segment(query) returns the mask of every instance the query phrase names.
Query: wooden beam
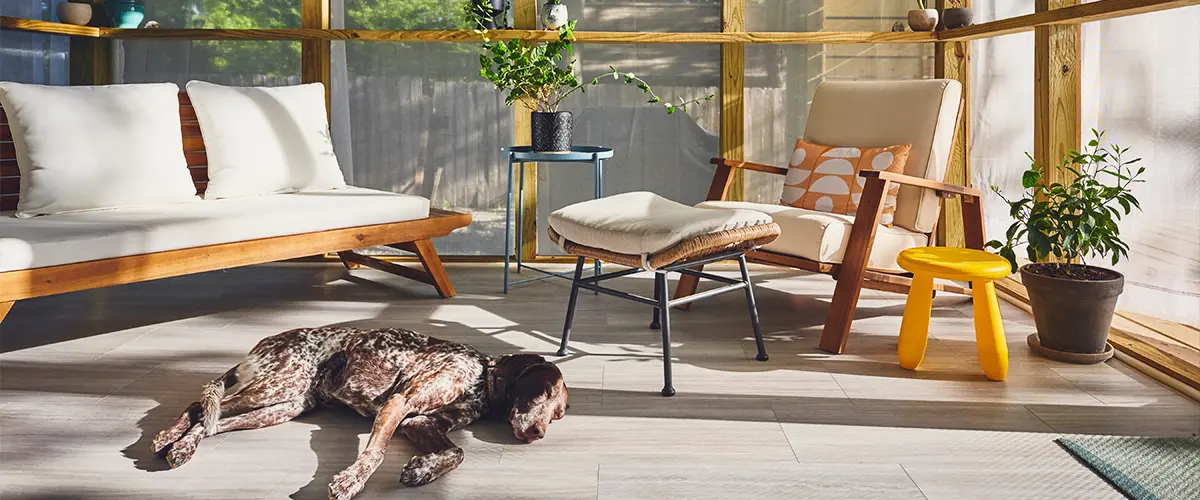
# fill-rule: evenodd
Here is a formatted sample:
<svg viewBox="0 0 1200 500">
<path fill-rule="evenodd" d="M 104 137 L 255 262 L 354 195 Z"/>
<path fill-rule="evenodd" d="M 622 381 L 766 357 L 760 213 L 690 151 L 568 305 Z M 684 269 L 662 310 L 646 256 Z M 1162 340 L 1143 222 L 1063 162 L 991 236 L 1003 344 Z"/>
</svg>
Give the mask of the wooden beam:
<svg viewBox="0 0 1200 500">
<path fill-rule="evenodd" d="M 517 247 L 515 250 L 523 260 L 530 260 L 537 257 L 538 226 L 537 221 L 537 179 L 538 165 L 534 163 L 525 164 L 523 179 L 517 179 L 525 185 L 523 195 L 517 201 L 522 211 L 522 219 L 515 222 L 521 226 L 522 241 L 515 242 Z M 538 0 L 512 0 L 514 28 L 535 33 L 551 35 L 553 39 L 557 39 L 558 31 L 535 31 L 538 25 Z M 531 123 L 530 109 L 523 104 L 514 105 L 514 140 L 516 145 L 530 145 Z M 519 175 L 519 169 L 514 175 Z"/>
<path fill-rule="evenodd" d="M 1200 0 L 1098 0 L 1094 2 L 1084 3 L 1072 2 L 1069 6 L 1057 9 L 1039 10 L 1033 14 L 1004 19 L 940 32 L 937 37 L 944 41 L 981 39 L 1032 31 L 1038 26 L 1061 25 L 1073 25 L 1177 8 L 1200 4 Z"/>
<path fill-rule="evenodd" d="M 331 42 L 327 39 L 306 39 L 302 42 L 302 82 L 307 83 L 322 83 L 325 88 L 325 101 L 328 121 L 331 116 Z M 330 5 L 329 0 L 301 0 L 301 20 L 302 28 L 310 30 L 328 30 L 330 26 Z"/>
<path fill-rule="evenodd" d="M 970 186 L 970 170 L 968 145 L 970 144 L 970 40 L 941 42 L 935 44 L 935 77 L 958 80 L 962 85 L 963 93 L 958 125 L 954 138 L 945 178 L 946 183 L 966 186 Z M 950 247 L 964 247 L 962 204 L 959 198 L 942 198 L 943 204 L 937 228 L 937 240 L 939 245 Z M 970 7 L 970 0 L 938 0 L 937 8 L 942 9 L 954 7 Z"/>
<path fill-rule="evenodd" d="M 1081 139 L 1081 80 L 1080 76 L 1081 46 L 1080 26 L 1072 24 L 1039 26 L 1035 31 L 1035 94 L 1034 121 L 1035 125 L 1034 158 L 1037 163 L 1053 167 L 1059 165 L 1068 151 L 1079 150 Z M 1078 4 L 1079 0 L 1036 0 L 1035 6 L 1038 12 L 1047 12 L 1072 6 Z M 1048 182 L 1069 182 L 1069 172 L 1051 167 L 1047 172 Z"/>
<path fill-rule="evenodd" d="M 83 37 L 98 38 L 102 36 L 105 28 L 90 26 L 80 26 L 63 23 L 27 19 L 5 16 L 0 16 L 0 29 L 8 29 L 50 34 L 65 35 Z M 96 13 L 102 15 L 103 9 L 101 5 Z"/>
<path fill-rule="evenodd" d="M 721 105 L 720 111 L 719 156 L 731 160 L 744 160 L 745 117 L 744 99 L 745 47 L 743 43 L 722 43 L 720 95 Z M 745 0 L 722 0 L 722 32 L 742 32 L 745 28 Z M 745 173 L 743 169 L 734 169 L 732 178 L 726 191 L 725 199 L 735 201 L 743 200 L 745 189 Z"/>
<path fill-rule="evenodd" d="M 101 85 L 108 84 L 113 82 L 111 71 L 111 47 L 112 41 L 94 38 L 71 38 L 69 42 L 69 81 L 71 85 Z"/>
</svg>

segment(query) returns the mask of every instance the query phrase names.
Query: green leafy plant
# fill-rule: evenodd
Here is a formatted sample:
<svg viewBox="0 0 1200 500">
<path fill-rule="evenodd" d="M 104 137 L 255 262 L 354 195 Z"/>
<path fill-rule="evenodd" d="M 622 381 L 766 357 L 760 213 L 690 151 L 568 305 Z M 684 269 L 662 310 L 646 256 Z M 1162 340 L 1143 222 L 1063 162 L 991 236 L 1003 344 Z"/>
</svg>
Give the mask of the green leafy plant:
<svg viewBox="0 0 1200 500">
<path fill-rule="evenodd" d="M 507 13 L 511 8 L 511 0 L 505 0 L 503 8 L 498 12 L 493 12 L 489 0 L 468 0 L 463 6 L 464 15 L 469 26 L 473 29 L 482 30 L 486 29 L 484 23 L 503 13 Z M 494 29 L 511 29 L 505 17 Z"/>
<path fill-rule="evenodd" d="M 1135 166 L 1142 158 L 1126 160 L 1122 157 L 1130 150 L 1114 144 L 1102 146 L 1100 142 L 1104 133 L 1093 130 L 1094 137 L 1083 152 L 1069 151 L 1061 165 L 1053 168 L 1072 174 L 1073 179 L 1067 184 L 1051 181 L 1046 165 L 1040 165 L 1026 152 L 1032 166 L 1022 175 L 1023 197 L 1010 201 L 995 186 L 991 187 L 1010 207 L 1010 215 L 1014 220 L 1006 233 L 1006 241 L 992 240 L 986 245 L 1012 263 L 1013 272 L 1017 270 L 1015 247 L 1025 244 L 1028 258 L 1033 261 L 1043 261 L 1052 256 L 1064 262 L 1050 264 L 1061 267 L 1069 277 L 1074 267 L 1071 262 L 1081 262 L 1093 255 L 1110 256 L 1113 266 L 1128 255 L 1129 247 L 1120 237 L 1118 224 L 1122 217 L 1141 207 L 1129 187 L 1142 182 L 1139 178 L 1145 170 L 1144 166 Z"/>
<path fill-rule="evenodd" d="M 633 85 L 648 95 L 647 103 L 662 103 L 669 115 L 677 111 L 686 111 L 688 105 L 713 99 L 713 95 L 671 103 L 664 102 L 644 80 L 631 73 L 622 73 L 610 65 L 611 72 L 586 80 L 579 79 L 575 72 L 575 63 L 573 47 L 575 21 L 570 21 L 567 25 L 560 27 L 558 39 L 547 43 L 529 44 L 516 39 L 503 41 L 490 41 L 486 31 L 479 31 L 485 38 L 480 57 L 481 75 L 493 83 L 497 89 L 507 93 L 506 104 L 512 105 L 520 101 L 532 111 L 547 112 L 556 112 L 564 99 L 577 91 L 586 92 L 588 86 L 598 85 L 602 78 L 611 77 L 626 84 Z"/>
<path fill-rule="evenodd" d="M 924 10 L 928 8 L 927 5 L 927 0 L 916 0 L 916 3 L 918 7 L 918 9 Z"/>
</svg>

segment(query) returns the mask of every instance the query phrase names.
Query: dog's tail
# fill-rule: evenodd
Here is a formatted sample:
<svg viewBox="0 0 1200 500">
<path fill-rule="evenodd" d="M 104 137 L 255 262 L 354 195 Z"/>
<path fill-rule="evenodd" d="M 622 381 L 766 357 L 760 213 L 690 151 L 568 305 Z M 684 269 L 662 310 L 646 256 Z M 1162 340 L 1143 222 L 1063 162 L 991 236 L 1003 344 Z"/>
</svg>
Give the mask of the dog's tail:
<svg viewBox="0 0 1200 500">
<path fill-rule="evenodd" d="M 235 383 L 237 366 L 235 366 L 220 377 L 205 385 L 202 390 L 201 398 L 202 422 L 206 436 L 211 436 L 219 432 L 219 423 L 221 416 L 221 403 L 227 387 Z"/>
</svg>

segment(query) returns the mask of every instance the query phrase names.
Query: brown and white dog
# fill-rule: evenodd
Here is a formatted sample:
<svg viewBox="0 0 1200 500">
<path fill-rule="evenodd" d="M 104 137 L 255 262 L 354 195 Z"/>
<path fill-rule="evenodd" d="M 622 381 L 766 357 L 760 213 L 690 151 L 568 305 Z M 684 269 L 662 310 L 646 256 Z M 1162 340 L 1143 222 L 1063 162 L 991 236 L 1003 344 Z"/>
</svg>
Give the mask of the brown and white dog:
<svg viewBox="0 0 1200 500">
<path fill-rule="evenodd" d="M 398 428 L 424 455 L 415 456 L 404 466 L 400 481 L 409 487 L 427 484 L 459 466 L 464 458 L 463 450 L 451 442 L 446 434 L 489 415 L 508 420 L 517 439 L 528 443 L 543 438 L 551 421 L 562 418 L 567 408 L 567 389 L 559 369 L 536 354 L 521 354 L 489 357 L 467 345 L 445 341 L 403 329 L 362 330 L 343 326 L 293 330 L 263 339 L 251 350 L 245 360 L 203 388 L 201 400 L 191 404 L 174 425 L 158 434 L 153 443 L 154 452 L 166 458 L 171 467 L 178 467 L 191 459 L 201 439 L 221 432 L 268 427 L 292 420 L 319 403 L 345 405 L 363 415 L 375 418 L 368 444 L 354 463 L 335 477 L 329 485 L 331 499 L 349 499 L 359 492 L 382 461 L 387 443 Z"/>
</svg>

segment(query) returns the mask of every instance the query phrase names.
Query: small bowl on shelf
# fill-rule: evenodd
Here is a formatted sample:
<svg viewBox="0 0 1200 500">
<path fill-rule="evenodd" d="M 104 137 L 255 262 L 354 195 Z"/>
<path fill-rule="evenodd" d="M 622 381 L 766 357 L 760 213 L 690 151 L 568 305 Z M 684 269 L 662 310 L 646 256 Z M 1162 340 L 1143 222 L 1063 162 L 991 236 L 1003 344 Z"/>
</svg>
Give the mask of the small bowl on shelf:
<svg viewBox="0 0 1200 500">
<path fill-rule="evenodd" d="M 72 3 L 62 3 L 57 6 L 57 15 L 60 22 L 68 24 L 83 26 L 87 25 L 91 20 L 93 13 L 92 5 L 85 3 Z"/>
</svg>

